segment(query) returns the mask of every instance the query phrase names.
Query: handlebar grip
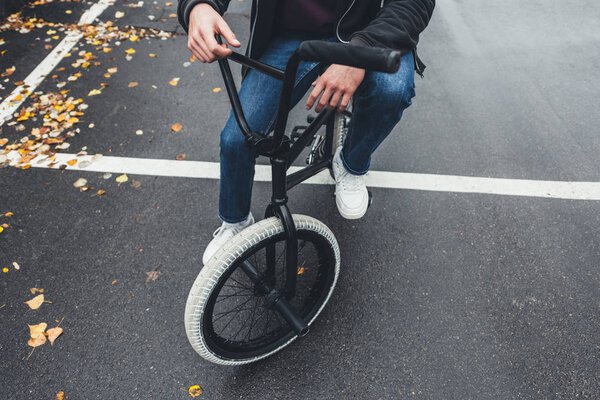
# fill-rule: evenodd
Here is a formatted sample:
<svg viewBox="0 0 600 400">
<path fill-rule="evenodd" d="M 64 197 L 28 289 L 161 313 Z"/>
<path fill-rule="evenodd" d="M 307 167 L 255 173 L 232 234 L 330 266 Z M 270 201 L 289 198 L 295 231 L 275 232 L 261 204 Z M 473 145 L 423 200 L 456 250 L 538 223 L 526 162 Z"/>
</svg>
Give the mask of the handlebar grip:
<svg viewBox="0 0 600 400">
<path fill-rule="evenodd" d="M 322 62 L 330 64 L 339 64 L 376 71 L 392 73 L 397 71 L 400 66 L 401 52 L 383 48 L 357 46 L 346 44 L 314 40 L 302 42 L 298 49 L 300 58 L 306 61 L 311 61 Z"/>
</svg>

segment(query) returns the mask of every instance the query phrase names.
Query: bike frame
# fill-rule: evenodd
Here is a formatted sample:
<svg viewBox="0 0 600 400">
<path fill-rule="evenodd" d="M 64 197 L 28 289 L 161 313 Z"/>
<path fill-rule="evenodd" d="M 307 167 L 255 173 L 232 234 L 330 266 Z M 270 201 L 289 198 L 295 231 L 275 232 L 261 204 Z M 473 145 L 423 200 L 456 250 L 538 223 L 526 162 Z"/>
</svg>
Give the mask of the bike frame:
<svg viewBox="0 0 600 400">
<path fill-rule="evenodd" d="M 297 260 L 298 254 L 297 231 L 290 211 L 287 205 L 288 198 L 287 191 L 325 169 L 331 167 L 335 109 L 324 109 L 318 115 L 300 135 L 294 143 L 285 134 L 285 129 L 288 119 L 295 80 L 301 59 L 297 49 L 290 57 L 284 70 L 276 68 L 235 52 L 228 57 L 218 61 L 235 118 L 248 146 L 257 154 L 269 157 L 272 171 L 272 197 L 265 213 L 265 218 L 276 216 L 282 221 L 286 238 L 286 278 L 284 294 L 285 299 L 289 300 L 294 297 L 296 288 Z M 283 81 L 273 133 L 264 135 L 252 131 L 246 120 L 229 64 L 228 59 Z M 323 159 L 288 176 L 287 171 L 303 150 L 314 138 L 318 131 L 324 125 L 326 125 L 325 148 L 325 155 Z M 275 243 L 267 249 L 267 275 L 265 279 L 270 283 L 275 284 Z M 256 272 L 251 270 L 252 266 L 245 263 L 241 266 L 247 274 L 252 275 Z"/>
</svg>

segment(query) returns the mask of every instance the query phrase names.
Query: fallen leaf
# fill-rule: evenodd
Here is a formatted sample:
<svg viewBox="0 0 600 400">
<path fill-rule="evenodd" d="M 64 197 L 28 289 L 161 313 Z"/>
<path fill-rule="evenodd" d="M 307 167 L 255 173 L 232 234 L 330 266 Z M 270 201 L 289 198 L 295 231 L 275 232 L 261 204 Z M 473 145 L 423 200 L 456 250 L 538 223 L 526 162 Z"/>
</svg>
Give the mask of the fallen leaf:
<svg viewBox="0 0 600 400">
<path fill-rule="evenodd" d="M 215 93 L 219 93 L 222 89 L 220 87 L 216 87 L 212 89 L 212 92 Z"/>
<path fill-rule="evenodd" d="M 87 184 L 87 180 L 84 178 L 80 178 L 74 182 L 73 185 L 74 187 L 79 188 L 83 187 Z"/>
<path fill-rule="evenodd" d="M 169 84 L 172 86 L 177 86 L 180 79 L 179 77 L 177 77 L 173 78 L 173 79 L 169 81 Z"/>
<path fill-rule="evenodd" d="M 40 293 L 44 293 L 44 289 L 42 288 L 37 288 L 33 287 L 35 288 L 30 288 L 30 293 L 33 294 Z"/>
<path fill-rule="evenodd" d="M 103 196 L 106 192 L 104 189 L 100 189 L 95 193 L 99 196 Z"/>
<path fill-rule="evenodd" d="M 131 88 L 138 86 L 140 84 L 137 82 L 129 82 L 128 87 Z"/>
<path fill-rule="evenodd" d="M 135 134 L 138 135 L 143 135 L 143 131 L 141 130 L 136 130 Z"/>
<path fill-rule="evenodd" d="M 20 270 L 20 266 L 16 261 L 12 263 L 12 264 L 15 269 L 16 270 Z"/>
<path fill-rule="evenodd" d="M 35 348 L 40 346 L 47 342 L 46 336 L 45 336 L 42 334 L 33 339 L 33 337 L 28 340 L 28 345 Z"/>
<path fill-rule="evenodd" d="M 63 390 L 59 390 L 61 391 L 57 392 L 55 400 L 64 400 L 65 398 L 65 394 Z"/>
<path fill-rule="evenodd" d="M 122 174 L 116 178 L 116 182 L 120 184 L 128 181 L 128 177 L 127 174 Z"/>
<path fill-rule="evenodd" d="M 156 281 L 159 275 L 160 275 L 160 271 L 148 271 L 150 272 L 146 272 L 147 276 L 146 281 L 146 283 Z"/>
<path fill-rule="evenodd" d="M 112 285 L 116 285 L 118 282 L 117 278 L 116 280 L 115 278 L 111 283 Z"/>
<path fill-rule="evenodd" d="M 300 276 L 304 274 L 305 270 L 305 268 L 303 267 L 298 267 L 297 271 L 297 275 Z"/>
<path fill-rule="evenodd" d="M 158 56 L 154 53 L 150 53 L 147 55 L 151 58 L 155 58 Z"/>
<path fill-rule="evenodd" d="M 183 127 L 181 123 L 173 123 L 170 128 L 173 132 L 178 133 L 182 130 Z"/>
<path fill-rule="evenodd" d="M 112 176 L 112 174 L 110 173 L 104 173 L 102 176 L 102 178 L 106 180 L 111 178 Z"/>
<path fill-rule="evenodd" d="M 63 328 L 57 326 L 46 331 L 48 339 L 51 345 L 53 345 L 54 341 L 63 333 Z"/>
<path fill-rule="evenodd" d="M 88 94 L 88 96 L 93 96 L 98 95 L 102 93 L 102 91 L 98 89 L 95 89 L 91 90 Z"/>
<path fill-rule="evenodd" d="M 115 14 L 115 18 L 119 19 L 124 17 L 125 15 L 125 13 L 121 11 L 117 11 Z"/>
<path fill-rule="evenodd" d="M 141 182 L 138 180 L 133 179 L 131 183 L 131 185 L 132 187 L 137 189 L 137 188 L 141 187 Z"/>
<path fill-rule="evenodd" d="M 70 159 L 72 160 L 68 160 L 67 163 L 70 166 L 74 166 L 77 162 L 79 160 L 75 159 Z"/>
<path fill-rule="evenodd" d="M 111 67 L 113 68 L 108 68 L 108 73 L 113 74 L 115 74 L 118 70 L 118 68 L 116 67 Z"/>
<path fill-rule="evenodd" d="M 136 53 L 135 49 L 131 48 L 130 48 L 126 50 L 125 49 L 125 53 L 128 55 L 132 55 Z"/>
<path fill-rule="evenodd" d="M 45 322 L 35 325 L 28 325 L 30 330 L 30 336 L 32 339 L 36 339 L 40 336 L 44 336 L 43 334 L 46 328 L 47 328 L 47 324 Z"/>
<path fill-rule="evenodd" d="M 185 160 L 186 158 L 186 154 L 184 153 L 180 153 L 178 154 L 177 154 L 175 158 L 177 159 L 175 160 Z"/>
<path fill-rule="evenodd" d="M 195 398 L 199 396 L 203 393 L 203 389 L 198 385 L 191 385 L 188 390 L 188 395 L 189 393 L 190 397 Z"/>
<path fill-rule="evenodd" d="M 32 310 L 36 310 L 43 304 L 44 300 L 44 294 L 39 294 L 41 295 L 36 296 L 30 300 L 24 303 L 27 304 Z"/>
<path fill-rule="evenodd" d="M 9 271 L 10 270 L 6 267 L 3 267 L 2 270 L 3 273 L 8 273 Z"/>
</svg>

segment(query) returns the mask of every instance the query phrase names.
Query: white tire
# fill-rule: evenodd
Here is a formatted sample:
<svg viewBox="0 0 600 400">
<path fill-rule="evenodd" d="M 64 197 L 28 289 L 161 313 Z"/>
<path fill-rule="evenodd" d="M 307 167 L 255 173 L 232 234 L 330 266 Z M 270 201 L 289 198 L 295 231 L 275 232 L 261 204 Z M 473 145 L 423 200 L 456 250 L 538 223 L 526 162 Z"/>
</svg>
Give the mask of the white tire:
<svg viewBox="0 0 600 400">
<path fill-rule="evenodd" d="M 213 256 L 200 272 L 190 291 L 185 308 L 185 327 L 188 340 L 196 352 L 207 360 L 217 364 L 226 365 L 240 365 L 254 362 L 267 357 L 279 351 L 295 340 L 297 336 L 293 336 L 284 343 L 268 352 L 254 357 L 237 359 L 226 358 L 212 351 L 203 336 L 203 317 L 212 292 L 218 284 L 221 278 L 236 262 L 240 257 L 266 240 L 280 234 L 284 231 L 281 221 L 275 217 L 271 217 L 250 226 L 235 236 Z M 340 253 L 338 244 L 331 230 L 321 222 L 311 217 L 303 215 L 292 215 L 297 231 L 309 231 L 317 234 L 327 241 L 333 252 L 335 261 L 333 282 L 327 291 L 326 297 L 308 323 L 309 327 L 313 323 L 329 300 L 338 278 L 340 265 Z"/>
</svg>

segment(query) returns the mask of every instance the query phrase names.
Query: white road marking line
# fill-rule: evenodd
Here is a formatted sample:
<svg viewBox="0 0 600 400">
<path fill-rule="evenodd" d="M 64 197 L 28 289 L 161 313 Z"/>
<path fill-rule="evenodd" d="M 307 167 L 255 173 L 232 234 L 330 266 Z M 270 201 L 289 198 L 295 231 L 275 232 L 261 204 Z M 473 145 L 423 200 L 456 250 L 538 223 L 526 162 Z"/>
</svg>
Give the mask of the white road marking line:
<svg viewBox="0 0 600 400">
<path fill-rule="evenodd" d="M 83 33 L 79 32 L 68 31 L 65 37 L 46 57 L 24 80 L 23 85 L 15 88 L 0 104 L 0 127 L 11 118 L 13 113 L 17 110 L 26 99 L 51 72 L 78 42 L 83 37 Z M 83 25 L 92 23 L 96 18 L 100 16 L 105 9 L 114 3 L 114 0 L 100 0 L 82 14 L 78 24 Z M 22 100 L 14 100 L 20 93 L 22 97 Z M 27 94 L 21 94 L 24 89 L 27 89 Z"/>
<path fill-rule="evenodd" d="M 489 194 L 579 200 L 600 200 L 600 182 L 579 182 L 492 178 L 446 175 L 371 171 L 366 177 L 367 186 L 376 188 L 422 190 L 429 191 Z M 92 161 L 88 167 L 81 168 L 76 165 L 66 169 L 77 171 L 123 173 L 138 175 L 214 179 L 219 179 L 220 172 L 219 163 L 211 162 L 132 158 L 124 157 L 102 156 L 94 160 L 92 156 L 77 156 L 73 154 L 60 153 L 56 155 L 54 169 L 72 159 L 77 158 L 79 164 L 83 161 Z M 328 171 L 323 171 L 303 183 L 330 185 L 334 182 L 330 177 Z M 255 180 L 266 182 L 271 180 L 271 171 L 270 166 L 258 165 L 256 169 Z M 48 168 L 46 160 L 38 158 L 30 161 L 32 167 L 41 168 Z M 16 166 L 21 158 L 19 152 L 13 151 L 8 154 L 11 165 Z M 291 167 L 289 173 L 299 171 L 302 167 Z"/>
</svg>

